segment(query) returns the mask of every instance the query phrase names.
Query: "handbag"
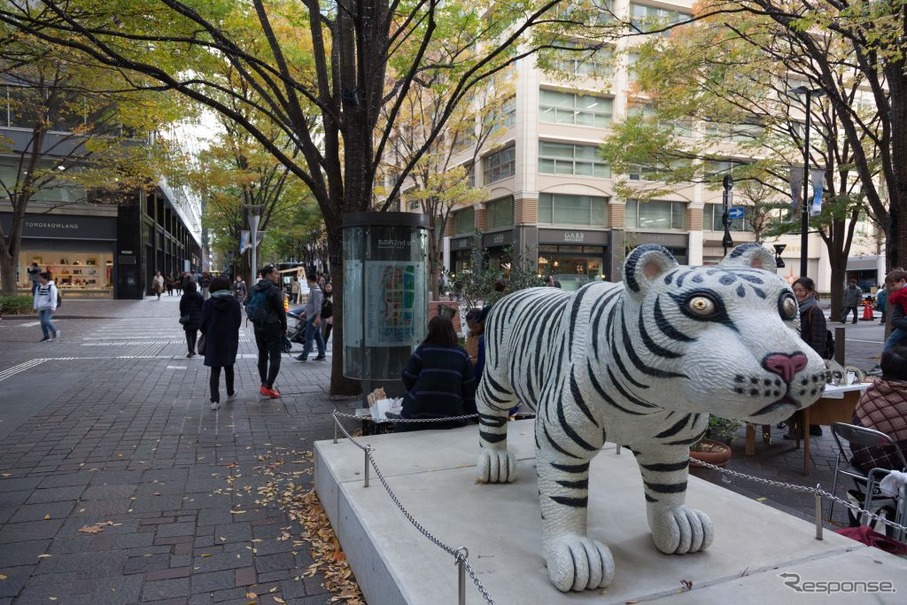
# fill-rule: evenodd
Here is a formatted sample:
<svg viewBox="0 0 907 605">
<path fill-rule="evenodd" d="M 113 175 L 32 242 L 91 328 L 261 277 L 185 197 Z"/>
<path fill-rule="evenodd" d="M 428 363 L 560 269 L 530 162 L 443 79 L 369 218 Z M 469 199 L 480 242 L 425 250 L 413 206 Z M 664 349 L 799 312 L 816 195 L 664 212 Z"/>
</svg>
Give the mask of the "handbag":
<svg viewBox="0 0 907 605">
<path fill-rule="evenodd" d="M 179 323 L 183 325 L 189 323 L 190 317 L 187 313 L 186 315 L 182 315 L 179 319 Z"/>
<path fill-rule="evenodd" d="M 200 355 L 204 355 L 206 348 L 206 334 L 201 334 L 198 340 L 197 345 L 197 350 Z"/>
</svg>

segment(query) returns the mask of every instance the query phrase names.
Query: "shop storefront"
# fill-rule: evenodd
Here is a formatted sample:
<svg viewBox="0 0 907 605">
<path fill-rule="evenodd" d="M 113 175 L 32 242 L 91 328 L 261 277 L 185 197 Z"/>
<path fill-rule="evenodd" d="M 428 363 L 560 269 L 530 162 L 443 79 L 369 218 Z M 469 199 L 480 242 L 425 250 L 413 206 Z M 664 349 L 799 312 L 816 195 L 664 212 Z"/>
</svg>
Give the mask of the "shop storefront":
<svg viewBox="0 0 907 605">
<path fill-rule="evenodd" d="M 114 294 L 114 250 L 117 234 L 117 218 L 106 216 L 36 215 L 25 218 L 19 261 L 17 283 L 21 292 L 29 294 L 31 286 L 27 270 L 32 263 L 37 263 L 41 270 L 50 272 L 54 280 L 64 293 L 83 298 L 112 298 Z M 5 230 L 10 226 L 11 214 L 0 214 Z"/>
<path fill-rule="evenodd" d="M 689 235 L 686 233 L 657 233 L 633 232 L 626 235 L 627 243 L 629 246 L 632 241 L 632 248 L 643 244 L 652 243 L 662 245 L 670 251 L 680 265 L 685 265 L 689 264 Z"/>
<path fill-rule="evenodd" d="M 498 268 L 502 262 L 510 262 L 510 249 L 513 245 L 514 241 L 514 232 L 512 228 L 506 230 L 493 232 L 484 234 L 482 238 L 482 246 L 487 252 L 487 258 L 489 267 L 494 268 Z"/>
<path fill-rule="evenodd" d="M 470 270 L 472 266 L 472 251 L 475 239 L 472 234 L 464 236 L 454 237 L 450 239 L 450 261 L 449 265 L 451 274 L 459 274 L 465 270 Z"/>
<path fill-rule="evenodd" d="M 610 280 L 613 276 L 607 274 L 610 264 L 611 248 L 610 243 L 611 231 L 544 229 L 538 229 L 538 255 L 539 271 L 541 275 L 555 275 L 564 290 L 575 290 L 589 281 Z"/>
</svg>

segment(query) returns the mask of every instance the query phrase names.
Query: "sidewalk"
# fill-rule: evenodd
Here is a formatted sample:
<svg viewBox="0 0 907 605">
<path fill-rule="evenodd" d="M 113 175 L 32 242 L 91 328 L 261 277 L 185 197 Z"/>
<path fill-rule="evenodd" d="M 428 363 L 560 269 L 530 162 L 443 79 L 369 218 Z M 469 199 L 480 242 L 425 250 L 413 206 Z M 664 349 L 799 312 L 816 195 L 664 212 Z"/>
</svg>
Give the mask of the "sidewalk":
<svg viewBox="0 0 907 605">
<path fill-rule="evenodd" d="M 278 384 L 283 396 L 280 400 L 259 399 L 254 340 L 249 329 L 242 335 L 236 369 L 239 399 L 214 412 L 209 409 L 207 371 L 201 358 L 187 359 L 183 333 L 178 323 L 178 297 L 164 297 L 159 301 L 81 301 L 67 299 L 58 315 L 62 338 L 49 343 L 37 343 L 41 336 L 36 317 L 5 319 L 0 327 L 0 575 L 0 604 L 63 603 L 223 603 L 247 605 L 253 592 L 258 603 L 326 604 L 331 601 L 319 575 L 305 577 L 311 561 L 308 545 L 283 538 L 286 531 L 298 537 L 298 529 L 270 494 L 278 458 L 293 469 L 294 482 L 309 486 L 312 466 L 302 454 L 315 440 L 333 437 L 332 410 L 351 411 L 359 405 L 357 397 L 331 401 L 327 394 L 331 361 L 303 364 L 284 356 Z M 813 465 L 809 478 L 802 475 L 803 452 L 781 438 L 784 431 L 774 428 L 772 446 L 757 439 L 757 456 L 744 456 L 742 430 L 727 469 L 782 483 L 831 489 L 835 442 L 826 427 L 824 436 L 812 439 Z M 696 475 L 805 519 L 813 519 L 814 498 L 778 485 L 722 476 L 716 471 L 696 469 Z M 881 328 L 876 321 L 845 326 L 848 362 L 869 370 L 881 346 Z M 836 506 L 834 520 L 844 523 L 844 508 Z"/>
<path fill-rule="evenodd" d="M 0 603 L 249 603 L 254 592 L 258 603 L 324 604 L 331 602 L 320 575 L 303 575 L 312 562 L 308 545 L 297 542 L 298 530 L 284 512 L 257 490 L 274 482 L 269 470 L 279 456 L 300 460 L 313 441 L 333 435 L 331 414 L 336 404 L 327 397 L 330 363 L 299 363 L 284 355 L 278 383 L 284 397 L 279 400 L 259 399 L 255 348 L 250 328 L 241 339 L 237 371 L 239 399 L 214 412 L 209 409 L 207 371 L 200 357 L 187 360 L 184 336 L 178 320 L 178 296 L 157 301 L 66 301 L 58 314 L 61 339 L 42 344 L 36 318 L 4 319 L 0 332 L 0 572 Z M 298 483 L 311 483 L 311 464 L 299 464 Z M 335 402 L 345 412 L 357 406 L 356 399 Z M 280 539 L 288 530 L 294 539 Z"/>
</svg>

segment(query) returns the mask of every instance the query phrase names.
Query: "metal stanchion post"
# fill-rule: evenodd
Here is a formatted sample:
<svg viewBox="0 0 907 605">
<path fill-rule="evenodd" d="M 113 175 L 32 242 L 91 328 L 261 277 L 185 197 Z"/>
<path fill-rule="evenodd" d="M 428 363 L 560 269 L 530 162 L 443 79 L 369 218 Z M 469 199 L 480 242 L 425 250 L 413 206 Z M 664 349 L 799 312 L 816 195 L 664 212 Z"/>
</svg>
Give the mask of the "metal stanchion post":
<svg viewBox="0 0 907 605">
<path fill-rule="evenodd" d="M 821 484 L 817 484 L 814 496 L 815 500 L 815 512 L 816 534 L 816 539 L 822 541 L 823 537 L 822 510 L 822 499 L 820 494 L 821 488 Z"/>
<path fill-rule="evenodd" d="M 466 587 L 466 577 L 465 562 L 468 556 L 468 550 L 465 546 L 460 548 L 456 551 L 460 556 L 457 557 L 458 575 L 458 601 L 459 605 L 465 605 L 466 601 L 466 595 L 465 591 Z"/>
<path fill-rule="evenodd" d="M 366 446 L 364 453 L 364 487 L 369 487 L 369 460 L 371 448 L 370 446 Z"/>
</svg>

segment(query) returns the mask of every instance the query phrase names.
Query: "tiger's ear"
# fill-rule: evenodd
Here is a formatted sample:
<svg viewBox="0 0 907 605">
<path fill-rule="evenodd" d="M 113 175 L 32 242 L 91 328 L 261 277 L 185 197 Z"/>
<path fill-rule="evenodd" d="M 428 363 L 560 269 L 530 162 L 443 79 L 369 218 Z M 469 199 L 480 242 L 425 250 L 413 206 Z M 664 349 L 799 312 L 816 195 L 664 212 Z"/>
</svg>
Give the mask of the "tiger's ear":
<svg viewBox="0 0 907 605">
<path fill-rule="evenodd" d="M 678 266 L 676 259 L 665 247 L 657 244 L 643 244 L 632 250 L 625 262 L 623 271 L 624 275 L 624 281 L 628 290 L 634 293 L 639 293 L 651 282 Z"/>
<path fill-rule="evenodd" d="M 769 251 L 759 244 L 753 243 L 746 243 L 734 247 L 731 252 L 718 264 L 723 267 L 744 267 L 768 270 L 773 272 L 776 266 L 776 262 L 774 256 Z"/>
</svg>

